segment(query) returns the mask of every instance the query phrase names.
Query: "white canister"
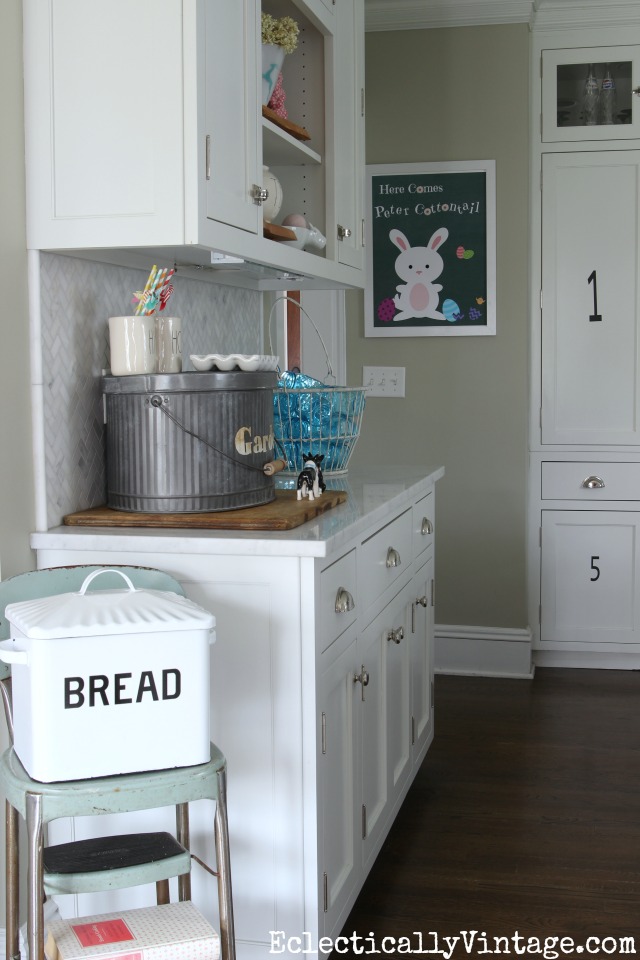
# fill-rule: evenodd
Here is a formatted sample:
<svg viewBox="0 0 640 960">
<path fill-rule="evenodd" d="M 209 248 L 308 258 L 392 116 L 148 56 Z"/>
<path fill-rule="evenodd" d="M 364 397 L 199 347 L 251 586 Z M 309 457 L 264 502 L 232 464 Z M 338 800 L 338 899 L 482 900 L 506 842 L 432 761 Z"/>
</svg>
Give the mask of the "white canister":
<svg viewBox="0 0 640 960">
<path fill-rule="evenodd" d="M 158 361 L 157 373 L 180 373 L 182 368 L 181 319 L 176 317 L 166 317 L 159 314 L 156 318 L 156 334 Z"/>
<path fill-rule="evenodd" d="M 267 189 L 268 193 L 267 199 L 263 201 L 262 206 L 263 216 L 264 220 L 271 222 L 276 218 L 283 204 L 283 190 L 280 182 L 273 172 L 267 166 L 263 166 L 263 186 Z"/>
<path fill-rule="evenodd" d="M 119 376 L 157 372 L 156 320 L 152 315 L 109 317 L 110 360 L 112 375 Z"/>
</svg>

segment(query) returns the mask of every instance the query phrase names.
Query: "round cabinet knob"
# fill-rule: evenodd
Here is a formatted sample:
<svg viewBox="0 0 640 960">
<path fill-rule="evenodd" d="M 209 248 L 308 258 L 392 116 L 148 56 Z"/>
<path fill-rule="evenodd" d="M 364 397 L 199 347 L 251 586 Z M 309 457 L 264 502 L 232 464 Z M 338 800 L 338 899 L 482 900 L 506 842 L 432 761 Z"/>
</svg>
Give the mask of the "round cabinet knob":
<svg viewBox="0 0 640 960">
<path fill-rule="evenodd" d="M 401 565 L 401 558 L 399 552 L 395 548 L 389 547 L 387 552 L 386 561 L 386 567 L 390 569 Z"/>
<path fill-rule="evenodd" d="M 640 87 L 637 87 L 632 90 L 632 93 L 637 96 L 640 96 Z"/>
<path fill-rule="evenodd" d="M 335 613 L 340 614 L 349 612 L 354 609 L 355 605 L 353 597 L 347 589 L 343 587 L 339 587 L 336 594 L 335 605 Z"/>
<path fill-rule="evenodd" d="M 337 229 L 337 235 L 339 240 L 343 240 L 350 237 L 352 232 L 350 228 L 338 224 Z"/>
<path fill-rule="evenodd" d="M 432 534 L 434 529 L 432 521 L 426 517 L 423 516 L 421 526 L 421 534 L 423 536 Z"/>
<path fill-rule="evenodd" d="M 404 631 L 402 626 L 398 627 L 400 628 L 393 629 L 389 631 L 386 638 L 388 642 L 392 642 L 399 645 L 404 637 Z"/>
<path fill-rule="evenodd" d="M 269 191 L 265 187 L 260 185 L 254 184 L 251 189 L 250 195 L 256 204 L 261 204 L 268 199 L 269 195 Z"/>
<path fill-rule="evenodd" d="M 354 684 L 360 682 L 362 686 L 361 687 L 361 698 L 364 703 L 365 700 L 365 687 L 367 687 L 369 683 L 370 678 L 369 674 L 365 669 L 364 665 L 362 665 L 360 674 L 354 675 L 353 680 Z"/>
<path fill-rule="evenodd" d="M 593 475 L 586 478 L 582 483 L 582 487 L 588 489 L 601 489 L 605 488 L 605 484 L 603 480 L 597 476 Z"/>
</svg>

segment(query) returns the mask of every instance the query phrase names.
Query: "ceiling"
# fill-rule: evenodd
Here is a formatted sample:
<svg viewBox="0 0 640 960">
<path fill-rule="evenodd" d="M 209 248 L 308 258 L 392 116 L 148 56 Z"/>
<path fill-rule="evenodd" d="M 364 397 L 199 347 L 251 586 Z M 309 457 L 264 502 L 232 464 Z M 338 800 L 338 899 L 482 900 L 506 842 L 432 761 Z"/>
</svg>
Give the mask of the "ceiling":
<svg viewBox="0 0 640 960">
<path fill-rule="evenodd" d="M 509 23 L 526 23 L 538 27 L 571 27 L 579 23 L 583 25 L 619 25 L 640 24 L 640 0 L 365 0 L 366 30 L 373 31 L 504 24 Z"/>
</svg>

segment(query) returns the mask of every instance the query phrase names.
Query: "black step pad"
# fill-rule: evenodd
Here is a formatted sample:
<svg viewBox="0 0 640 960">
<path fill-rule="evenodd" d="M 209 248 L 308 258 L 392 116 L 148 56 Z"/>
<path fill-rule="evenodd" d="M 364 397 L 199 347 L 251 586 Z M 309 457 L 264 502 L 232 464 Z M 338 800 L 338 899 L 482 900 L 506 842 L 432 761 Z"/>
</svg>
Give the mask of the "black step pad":
<svg viewBox="0 0 640 960">
<path fill-rule="evenodd" d="M 160 861 L 181 854 L 185 848 L 169 833 L 159 832 L 95 838 L 44 847 L 44 868 L 46 873 L 70 874 L 84 872 L 96 872 Z"/>
</svg>

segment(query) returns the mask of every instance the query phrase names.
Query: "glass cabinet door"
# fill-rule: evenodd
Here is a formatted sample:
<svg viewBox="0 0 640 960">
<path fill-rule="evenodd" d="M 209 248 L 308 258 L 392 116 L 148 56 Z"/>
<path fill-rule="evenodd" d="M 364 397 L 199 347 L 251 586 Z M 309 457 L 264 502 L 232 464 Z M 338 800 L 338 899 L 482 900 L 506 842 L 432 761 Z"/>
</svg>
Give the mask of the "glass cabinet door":
<svg viewBox="0 0 640 960">
<path fill-rule="evenodd" d="M 585 48 L 573 50 L 543 50 L 542 55 L 542 141 L 581 141 L 637 138 L 640 134 L 640 102 L 638 95 L 640 80 L 640 48 L 635 46 Z"/>
</svg>

